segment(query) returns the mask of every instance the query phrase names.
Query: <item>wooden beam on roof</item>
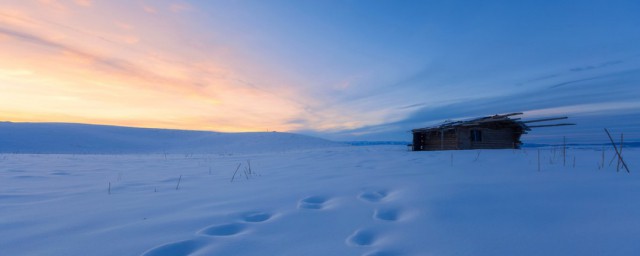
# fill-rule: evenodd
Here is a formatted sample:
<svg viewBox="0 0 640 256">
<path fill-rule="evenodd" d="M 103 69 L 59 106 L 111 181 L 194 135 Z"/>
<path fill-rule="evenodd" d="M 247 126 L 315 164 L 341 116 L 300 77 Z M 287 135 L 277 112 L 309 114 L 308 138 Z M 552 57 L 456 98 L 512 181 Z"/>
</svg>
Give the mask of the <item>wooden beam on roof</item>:
<svg viewBox="0 0 640 256">
<path fill-rule="evenodd" d="M 522 121 L 524 123 L 528 123 L 539 122 L 548 121 L 557 120 L 568 119 L 568 117 L 554 117 L 552 118 L 548 118 L 538 119 Z"/>
<path fill-rule="evenodd" d="M 413 132 L 423 132 L 438 131 L 455 129 L 455 127 L 462 126 L 474 126 L 489 122 L 514 121 L 520 120 L 520 118 L 509 118 L 509 116 L 521 115 L 524 113 L 518 112 L 516 113 L 510 113 L 501 115 L 497 114 L 492 116 L 487 116 L 473 119 L 464 121 L 447 121 L 438 125 L 431 126 L 429 127 L 419 128 L 411 130 Z"/>
<path fill-rule="evenodd" d="M 514 120 L 507 117 L 500 117 L 498 118 L 486 119 L 477 121 L 478 123 L 495 122 L 499 121 L 503 121 Z"/>
<path fill-rule="evenodd" d="M 527 126 L 530 128 L 534 128 L 547 127 L 560 126 L 575 125 L 577 124 L 569 123 L 562 123 L 558 124 L 553 124 L 545 125 L 541 125 Z"/>
<path fill-rule="evenodd" d="M 515 121 L 519 120 L 519 118 L 513 119 L 506 117 L 501 117 L 499 118 L 491 119 L 475 120 L 463 123 L 461 126 L 473 126 L 480 125 L 484 123 L 498 122 L 507 121 Z"/>
<path fill-rule="evenodd" d="M 512 113 L 500 115 L 494 115 L 494 117 L 506 117 L 518 115 L 522 115 L 524 113 L 520 112 L 514 112 L 516 113 Z"/>
</svg>

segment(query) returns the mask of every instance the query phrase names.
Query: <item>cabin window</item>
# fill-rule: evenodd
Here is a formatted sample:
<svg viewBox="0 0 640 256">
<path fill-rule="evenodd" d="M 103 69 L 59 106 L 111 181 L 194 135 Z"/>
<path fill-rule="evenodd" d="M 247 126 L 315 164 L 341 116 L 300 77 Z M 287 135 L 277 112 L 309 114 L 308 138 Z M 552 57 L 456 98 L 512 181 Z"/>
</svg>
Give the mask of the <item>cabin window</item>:
<svg viewBox="0 0 640 256">
<path fill-rule="evenodd" d="M 471 130 L 470 133 L 470 141 L 474 142 L 478 142 L 482 141 L 482 135 L 481 130 Z"/>
</svg>

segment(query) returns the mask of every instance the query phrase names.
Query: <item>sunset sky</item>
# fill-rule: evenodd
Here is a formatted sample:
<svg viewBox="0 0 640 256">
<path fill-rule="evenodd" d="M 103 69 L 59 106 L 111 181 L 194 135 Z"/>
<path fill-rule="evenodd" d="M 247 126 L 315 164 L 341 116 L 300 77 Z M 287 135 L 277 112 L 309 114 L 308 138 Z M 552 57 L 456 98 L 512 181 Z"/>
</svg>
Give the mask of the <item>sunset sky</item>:
<svg viewBox="0 0 640 256">
<path fill-rule="evenodd" d="M 565 115 L 579 125 L 569 128 L 552 128 L 528 135 L 537 141 L 558 140 L 550 134 L 563 133 L 575 141 L 589 141 L 602 138 L 602 128 L 608 127 L 640 142 L 640 1 L 330 1 L 230 0 L 226 1 L 98 0 L 0 0 L 0 121 L 25 122 L 67 122 L 230 132 L 259 131 L 290 131 L 337 140 L 410 140 L 409 130 L 443 121 L 509 112 L 525 112 L 529 118 Z"/>
</svg>

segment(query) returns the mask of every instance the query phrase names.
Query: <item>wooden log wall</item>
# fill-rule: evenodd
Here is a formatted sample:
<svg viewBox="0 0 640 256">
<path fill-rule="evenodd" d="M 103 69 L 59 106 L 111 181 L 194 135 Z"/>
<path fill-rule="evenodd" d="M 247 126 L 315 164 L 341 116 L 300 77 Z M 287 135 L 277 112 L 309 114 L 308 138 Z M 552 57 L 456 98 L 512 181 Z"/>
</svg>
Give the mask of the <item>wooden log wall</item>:
<svg viewBox="0 0 640 256">
<path fill-rule="evenodd" d="M 441 137 L 440 131 L 436 131 L 424 133 L 418 133 L 414 134 L 414 142 L 413 146 L 415 151 L 426 150 L 453 150 L 458 149 L 458 140 L 456 134 L 454 130 L 444 131 L 444 138 Z"/>
<path fill-rule="evenodd" d="M 440 131 L 421 132 L 414 133 L 413 148 L 414 151 L 427 150 L 449 150 L 472 149 L 500 149 L 519 148 L 520 142 L 521 131 L 510 127 L 493 128 L 481 127 L 465 128 L 467 127 L 458 127 L 454 130 L 445 131 L 443 139 L 440 135 Z M 472 129 L 481 131 L 481 141 L 471 141 L 470 134 Z"/>
<path fill-rule="evenodd" d="M 519 148 L 520 142 L 519 143 L 520 133 L 512 128 L 502 128 L 498 129 L 482 128 L 462 128 L 458 130 L 458 135 L 460 139 L 460 148 L 467 149 L 496 149 Z M 471 141 L 470 136 L 471 130 L 477 130 L 481 131 L 481 141 Z"/>
</svg>

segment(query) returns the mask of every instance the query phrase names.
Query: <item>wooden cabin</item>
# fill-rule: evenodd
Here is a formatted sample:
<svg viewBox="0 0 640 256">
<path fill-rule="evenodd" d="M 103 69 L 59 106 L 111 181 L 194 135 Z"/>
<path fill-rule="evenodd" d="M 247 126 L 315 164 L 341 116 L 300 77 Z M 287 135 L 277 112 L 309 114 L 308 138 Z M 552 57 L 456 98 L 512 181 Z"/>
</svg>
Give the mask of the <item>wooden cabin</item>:
<svg viewBox="0 0 640 256">
<path fill-rule="evenodd" d="M 521 135 L 526 133 L 535 127 L 542 127 L 568 125 L 574 125 L 568 123 L 545 125 L 527 125 L 530 123 L 563 119 L 568 117 L 560 117 L 523 121 L 518 118 L 512 118 L 512 116 L 521 115 L 523 113 L 509 113 L 511 114 L 497 115 L 477 118 L 465 121 L 458 121 L 446 122 L 440 125 L 436 126 L 421 128 L 412 130 L 413 136 L 412 151 L 439 150 L 487 149 L 519 149 L 522 143 L 520 140 Z"/>
</svg>

